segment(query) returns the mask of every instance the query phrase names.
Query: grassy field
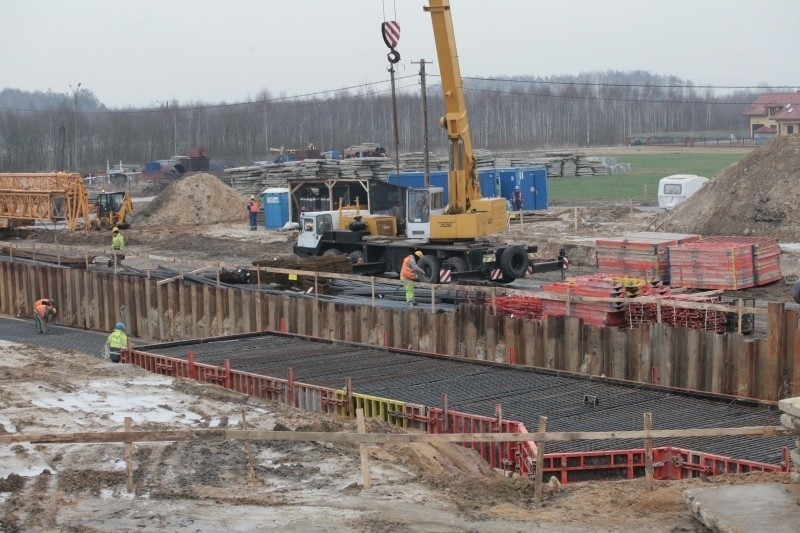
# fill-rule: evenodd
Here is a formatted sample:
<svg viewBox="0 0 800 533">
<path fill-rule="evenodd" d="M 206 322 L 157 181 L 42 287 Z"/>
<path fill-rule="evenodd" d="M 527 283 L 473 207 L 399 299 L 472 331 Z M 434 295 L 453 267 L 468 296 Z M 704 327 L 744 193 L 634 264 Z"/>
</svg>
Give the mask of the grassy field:
<svg viewBox="0 0 800 533">
<path fill-rule="evenodd" d="M 632 202 L 639 204 L 657 205 L 657 193 L 658 183 L 661 178 L 674 174 L 694 174 L 711 178 L 721 170 L 747 156 L 745 152 L 717 152 L 713 153 L 650 153 L 608 154 L 622 163 L 630 163 L 631 169 L 629 174 L 567 178 L 555 178 L 548 180 L 550 204 L 565 204 L 576 202 L 599 200 Z"/>
</svg>

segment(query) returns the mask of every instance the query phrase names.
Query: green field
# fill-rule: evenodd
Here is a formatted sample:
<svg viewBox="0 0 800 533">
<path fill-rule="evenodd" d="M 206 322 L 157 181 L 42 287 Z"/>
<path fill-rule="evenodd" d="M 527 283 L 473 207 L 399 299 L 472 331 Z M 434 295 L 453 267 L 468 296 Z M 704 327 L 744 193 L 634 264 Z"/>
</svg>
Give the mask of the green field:
<svg viewBox="0 0 800 533">
<path fill-rule="evenodd" d="M 566 178 L 554 178 L 548 180 L 550 204 L 565 204 L 597 200 L 633 202 L 639 204 L 657 205 L 657 187 L 660 179 L 673 174 L 693 174 L 711 178 L 724 168 L 744 158 L 748 154 L 741 152 L 718 152 L 714 153 L 652 153 L 608 154 L 621 163 L 630 163 L 632 169 L 628 174 Z"/>
</svg>

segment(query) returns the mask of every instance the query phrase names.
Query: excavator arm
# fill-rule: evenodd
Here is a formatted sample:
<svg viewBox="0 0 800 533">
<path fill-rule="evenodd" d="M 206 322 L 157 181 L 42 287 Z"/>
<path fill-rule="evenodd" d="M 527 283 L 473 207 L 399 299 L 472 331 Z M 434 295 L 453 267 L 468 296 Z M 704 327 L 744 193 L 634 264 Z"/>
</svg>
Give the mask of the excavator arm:
<svg viewBox="0 0 800 533">
<path fill-rule="evenodd" d="M 446 129 L 450 142 L 450 166 L 448 178 L 449 203 L 447 213 L 454 214 L 470 212 L 474 200 L 482 198 L 477 177 L 476 160 L 473 150 L 467 110 L 450 9 L 449 0 L 430 0 L 430 5 L 424 8 L 431 16 L 441 79 L 445 110 L 445 115 L 440 120 L 440 125 Z"/>
</svg>

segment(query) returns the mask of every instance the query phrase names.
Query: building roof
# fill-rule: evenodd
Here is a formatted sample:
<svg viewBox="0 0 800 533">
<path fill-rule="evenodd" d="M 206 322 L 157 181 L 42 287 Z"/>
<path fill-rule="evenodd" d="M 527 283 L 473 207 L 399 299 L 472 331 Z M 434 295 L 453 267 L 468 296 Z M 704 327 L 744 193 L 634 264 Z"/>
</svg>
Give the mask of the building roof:
<svg viewBox="0 0 800 533">
<path fill-rule="evenodd" d="M 775 126 L 767 126 L 765 125 L 755 130 L 754 133 L 770 133 L 774 134 L 778 132 Z"/>
<path fill-rule="evenodd" d="M 748 116 L 768 116 L 767 108 L 770 107 L 784 106 L 788 104 L 794 104 L 800 108 L 800 91 L 792 93 L 766 93 L 759 95 L 743 115 Z"/>
<path fill-rule="evenodd" d="M 775 121 L 790 121 L 795 122 L 800 121 L 800 103 L 791 103 L 786 105 L 783 109 L 772 115 L 771 119 Z"/>
</svg>

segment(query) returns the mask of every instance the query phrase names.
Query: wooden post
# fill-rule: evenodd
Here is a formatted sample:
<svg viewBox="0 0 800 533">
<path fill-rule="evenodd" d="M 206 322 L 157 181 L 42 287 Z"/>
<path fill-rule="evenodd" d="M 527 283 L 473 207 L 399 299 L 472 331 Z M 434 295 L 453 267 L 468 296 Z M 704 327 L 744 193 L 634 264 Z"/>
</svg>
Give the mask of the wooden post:
<svg viewBox="0 0 800 533">
<path fill-rule="evenodd" d="M 318 298 L 318 272 L 315 271 L 314 276 L 314 288 L 315 298 Z"/>
<path fill-rule="evenodd" d="M 657 314 L 657 323 L 662 323 L 662 313 L 661 300 L 659 297 L 656 302 Z"/>
<path fill-rule="evenodd" d="M 578 226 L 578 209 L 576 206 L 574 209 L 574 229 L 577 230 Z"/>
<path fill-rule="evenodd" d="M 366 490 L 370 490 L 372 486 L 371 482 L 368 451 L 366 444 L 359 444 L 360 460 L 361 471 L 362 475 L 363 487 Z M 358 433 L 362 434 L 366 433 L 365 425 L 364 412 L 362 408 L 358 408 L 356 412 Z"/>
<path fill-rule="evenodd" d="M 497 297 L 496 288 L 492 286 L 492 311 L 493 315 L 497 315 L 496 311 Z"/>
<path fill-rule="evenodd" d="M 536 506 L 541 506 L 543 479 L 545 444 L 541 441 L 536 443 L 537 448 L 536 457 L 536 469 L 534 501 Z M 548 420 L 546 416 L 539 416 L 538 431 L 541 435 L 546 432 L 547 420 Z"/>
<path fill-rule="evenodd" d="M 257 287 L 260 292 L 261 289 L 261 280 L 260 269 L 259 267 L 256 271 L 257 275 Z"/>
<path fill-rule="evenodd" d="M 220 264 L 218 261 L 216 272 L 216 286 L 219 287 L 220 287 Z"/>
<path fill-rule="evenodd" d="M 126 485 L 126 489 L 128 493 L 133 492 L 133 474 L 132 451 L 132 441 L 126 441 L 124 448 L 124 456 L 126 464 L 126 472 L 127 476 Z M 124 426 L 125 432 L 131 432 L 132 428 L 132 417 L 124 417 Z"/>
<path fill-rule="evenodd" d="M 88 250 L 84 249 L 85 255 L 85 266 L 87 270 L 87 272 L 89 267 L 88 254 Z M 13 255 L 12 258 L 13 260 Z"/>
<path fill-rule="evenodd" d="M 654 478 L 653 455 L 652 447 L 653 445 L 653 439 L 649 436 L 652 429 L 652 412 L 646 412 L 643 414 L 644 418 L 644 430 L 646 434 L 644 439 L 645 459 L 645 489 L 651 492 L 654 488 Z"/>
<path fill-rule="evenodd" d="M 743 327 L 743 299 L 739 297 L 738 302 L 738 319 L 737 332 L 742 335 Z"/>
<path fill-rule="evenodd" d="M 252 445 L 249 439 L 245 441 L 245 448 L 247 456 L 248 462 L 248 478 L 250 483 L 255 483 L 254 460 L 252 450 Z M 246 413 L 244 409 L 241 410 L 242 420 L 242 427 L 243 431 L 247 431 Z"/>
<path fill-rule="evenodd" d="M 371 304 L 374 308 L 375 304 L 375 280 L 374 276 L 370 276 L 371 290 Z"/>
<path fill-rule="evenodd" d="M 566 297 L 565 312 L 566 316 L 570 316 L 571 306 L 571 298 L 570 289 L 567 289 L 566 293 Z"/>
<path fill-rule="evenodd" d="M 431 291 L 431 312 L 435 315 L 436 311 L 435 298 L 435 285 L 433 284 L 432 283 L 430 287 Z"/>
</svg>

